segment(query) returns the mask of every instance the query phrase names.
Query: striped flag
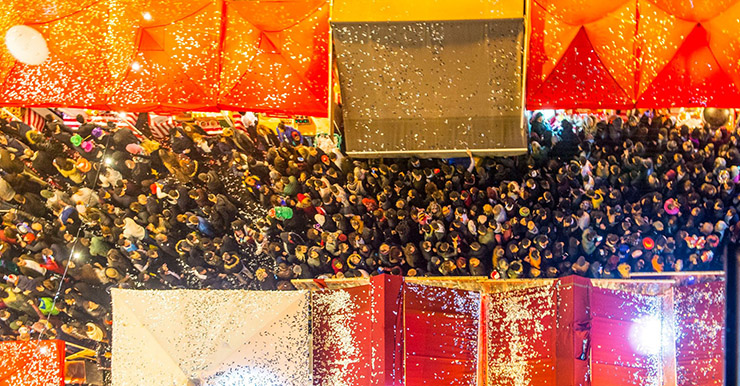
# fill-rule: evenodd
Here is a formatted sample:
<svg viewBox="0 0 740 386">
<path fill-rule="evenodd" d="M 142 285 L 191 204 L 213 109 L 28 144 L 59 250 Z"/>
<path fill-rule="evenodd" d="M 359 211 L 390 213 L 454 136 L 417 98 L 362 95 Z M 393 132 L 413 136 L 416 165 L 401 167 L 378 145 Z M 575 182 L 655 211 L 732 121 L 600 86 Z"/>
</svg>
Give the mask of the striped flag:
<svg viewBox="0 0 740 386">
<path fill-rule="evenodd" d="M 170 131 L 179 125 L 172 116 L 162 116 L 149 113 L 149 127 L 151 131 L 153 139 L 169 139 Z"/>
<path fill-rule="evenodd" d="M 90 122 L 104 127 L 108 122 L 112 122 L 120 129 L 128 129 L 132 131 L 137 138 L 142 139 L 143 135 L 136 129 L 136 122 L 138 117 L 138 113 L 124 113 L 106 112 L 95 115 L 90 118 Z"/>
<path fill-rule="evenodd" d="M 23 114 L 22 121 L 29 126 L 35 130 L 40 131 L 44 128 L 45 124 L 45 119 L 39 114 L 34 111 L 30 108 L 25 108 Z"/>
<path fill-rule="evenodd" d="M 242 119 L 242 116 L 237 112 L 233 112 L 231 116 L 231 121 L 233 124 L 235 129 L 244 131 L 246 129 Z"/>
<path fill-rule="evenodd" d="M 137 121 L 138 117 L 138 113 L 132 113 L 126 112 L 124 113 L 119 113 L 119 122 L 125 123 L 131 127 L 135 128 L 136 126 Z"/>
<path fill-rule="evenodd" d="M 75 116 L 72 116 L 62 112 L 64 125 L 68 126 L 69 127 L 73 130 L 78 130 L 81 125 L 81 123 L 77 121 Z"/>
</svg>

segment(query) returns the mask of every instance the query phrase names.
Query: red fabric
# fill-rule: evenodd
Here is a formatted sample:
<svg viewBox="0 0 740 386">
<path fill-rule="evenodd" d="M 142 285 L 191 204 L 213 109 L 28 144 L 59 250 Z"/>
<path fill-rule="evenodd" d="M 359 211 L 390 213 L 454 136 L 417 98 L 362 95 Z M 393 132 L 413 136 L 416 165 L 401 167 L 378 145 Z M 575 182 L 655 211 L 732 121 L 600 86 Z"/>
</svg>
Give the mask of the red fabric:
<svg viewBox="0 0 740 386">
<path fill-rule="evenodd" d="M 548 73 L 544 73 L 545 58 L 533 54 L 531 58 L 533 62 L 528 68 L 531 72 L 527 88 L 527 105 L 528 109 L 545 108 L 560 108 L 564 109 L 581 108 L 588 108 L 595 109 L 608 107 L 617 109 L 629 107 L 633 104 L 631 98 L 608 70 L 595 50 L 586 31 L 582 26 L 578 31 L 553 69 Z M 542 38 L 537 39 L 533 36 L 533 42 L 530 51 L 544 50 L 544 42 Z M 542 29 L 546 15 L 541 17 L 533 16 L 533 24 L 538 21 Z M 544 13 L 544 9 L 535 5 L 532 10 Z M 540 82 L 537 78 L 545 76 L 544 80 Z"/>
<path fill-rule="evenodd" d="M 372 329 L 371 286 L 360 286 L 344 289 L 312 291 L 313 368 L 314 385 L 333 384 L 364 386 L 372 376 L 372 367 L 373 359 L 370 336 Z"/>
<path fill-rule="evenodd" d="M 383 274 L 371 277 L 372 290 L 371 294 L 372 304 L 372 330 L 370 334 L 372 342 L 373 365 L 371 385 L 394 386 L 403 384 L 403 346 L 402 317 L 403 313 L 402 302 L 403 277 Z"/>
<path fill-rule="evenodd" d="M 698 23 L 693 30 L 683 42 L 674 57 L 652 82 L 648 88 L 641 96 L 637 103 L 637 107 L 670 107 L 675 105 L 678 97 L 683 107 L 706 106 L 732 108 L 737 106 L 740 99 L 740 93 L 728 74 L 722 69 L 709 46 L 709 37 L 706 30 Z"/>
<path fill-rule="evenodd" d="M 675 293 L 676 325 L 683 326 L 677 337 L 676 354 L 678 385 L 697 386 L 720 386 L 724 384 L 723 364 L 724 360 L 725 304 L 725 283 L 721 281 L 678 287 Z"/>
<path fill-rule="evenodd" d="M 148 112 L 213 111 L 224 108 L 296 115 L 327 116 L 329 93 L 329 2 L 325 0 L 238 1 L 234 0 L 135 0 L 124 2 L 58 0 L 46 7 L 18 7 L 10 3 L 0 5 L 6 23 L 0 23 L 0 35 L 14 24 L 29 24 L 46 38 L 50 53 L 49 59 L 40 66 L 28 66 L 15 61 L 4 46 L 0 47 L 0 105 L 52 107 L 59 106 Z"/>
<path fill-rule="evenodd" d="M 404 292 L 405 366 L 405 385 L 477 385 L 478 331 L 480 307 L 480 296 L 477 292 L 411 284 L 406 284 Z"/>
<path fill-rule="evenodd" d="M 301 115 L 327 116 L 329 73 L 328 61 L 329 31 L 329 2 L 324 0 L 261 1 L 227 1 L 228 24 L 225 33 L 222 55 L 223 61 L 219 107 L 232 110 L 247 106 L 253 111 L 276 113 L 292 112 Z M 249 61 L 243 58 L 244 52 L 249 52 Z"/>
<path fill-rule="evenodd" d="M 41 341 L 33 340 L 28 342 L 12 341 L 0 342 L 0 386 L 45 386 L 64 385 L 65 342 L 58 340 L 45 340 Z"/>
</svg>

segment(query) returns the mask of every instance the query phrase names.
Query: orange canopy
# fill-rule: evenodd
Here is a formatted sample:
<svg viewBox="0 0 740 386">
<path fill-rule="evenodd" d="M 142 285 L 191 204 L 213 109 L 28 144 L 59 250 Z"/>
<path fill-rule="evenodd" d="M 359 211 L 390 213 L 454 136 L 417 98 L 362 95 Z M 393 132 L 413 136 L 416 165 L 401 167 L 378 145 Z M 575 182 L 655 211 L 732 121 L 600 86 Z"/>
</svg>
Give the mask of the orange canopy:
<svg viewBox="0 0 740 386">
<path fill-rule="evenodd" d="M 529 109 L 546 108 L 571 108 L 690 107 L 704 106 L 723 107 L 738 107 L 740 94 L 740 25 L 736 22 L 740 17 L 740 0 L 617 0 L 609 2 L 593 0 L 533 0 L 527 83 L 527 105 Z"/>
<path fill-rule="evenodd" d="M 191 110 L 217 110 L 222 108 L 276 113 L 326 116 L 328 104 L 328 70 L 329 2 L 325 0 L 264 0 L 248 1 L 226 0 L 45 0 L 41 1 L 8 1 L 0 6 L 0 37 L 13 25 L 26 24 L 40 31 L 49 45 L 50 57 L 40 66 L 28 66 L 14 60 L 4 45 L 0 45 L 0 105 L 83 107 L 115 110 L 173 112 Z"/>
</svg>

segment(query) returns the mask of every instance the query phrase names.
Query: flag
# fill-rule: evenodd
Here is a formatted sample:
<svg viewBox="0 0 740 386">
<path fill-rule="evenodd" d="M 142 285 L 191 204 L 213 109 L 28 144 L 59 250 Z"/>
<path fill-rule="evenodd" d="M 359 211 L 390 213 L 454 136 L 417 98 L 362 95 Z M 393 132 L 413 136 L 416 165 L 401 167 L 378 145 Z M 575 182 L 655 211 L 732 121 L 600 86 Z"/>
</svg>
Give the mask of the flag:
<svg viewBox="0 0 740 386">
<path fill-rule="evenodd" d="M 34 111 L 30 108 L 25 108 L 23 114 L 22 121 L 29 126 L 35 130 L 40 131 L 44 128 L 45 124 L 45 119 L 39 114 Z"/>
<path fill-rule="evenodd" d="M 72 129 L 73 130 L 78 130 L 81 125 L 81 123 L 76 120 L 76 117 L 69 115 L 65 113 L 62 113 L 62 117 L 63 119 L 64 125 Z"/>
<path fill-rule="evenodd" d="M 233 112 L 231 116 L 231 121 L 234 125 L 234 129 L 243 131 L 245 130 L 245 126 L 243 122 L 242 117 L 238 112 Z"/>
<path fill-rule="evenodd" d="M 138 117 L 138 113 L 132 113 L 122 112 L 118 113 L 112 112 L 105 112 L 93 116 L 90 118 L 90 122 L 98 125 L 105 126 L 108 122 L 112 122 L 120 129 L 128 129 L 132 131 L 137 138 L 141 139 L 144 137 L 135 127 Z"/>
<path fill-rule="evenodd" d="M 136 126 L 137 121 L 138 117 L 138 113 L 132 113 L 127 112 L 123 113 L 119 113 L 119 121 L 126 124 L 127 125 L 132 128 L 135 128 Z"/>
<path fill-rule="evenodd" d="M 172 116 L 162 116 L 149 113 L 149 127 L 151 131 L 153 139 L 168 139 L 170 135 L 170 131 L 178 126 L 179 126 Z"/>
</svg>

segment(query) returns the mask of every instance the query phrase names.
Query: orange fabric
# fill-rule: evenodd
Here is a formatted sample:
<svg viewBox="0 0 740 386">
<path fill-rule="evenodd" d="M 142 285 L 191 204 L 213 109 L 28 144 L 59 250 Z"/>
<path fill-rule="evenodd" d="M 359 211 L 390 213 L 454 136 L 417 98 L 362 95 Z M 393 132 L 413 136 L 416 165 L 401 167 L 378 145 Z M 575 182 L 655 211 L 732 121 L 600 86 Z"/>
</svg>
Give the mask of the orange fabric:
<svg viewBox="0 0 740 386">
<path fill-rule="evenodd" d="M 65 342 L 60 340 L 32 340 L 27 342 L 21 341 L 10 341 L 0 342 L 0 382 L 0 386 L 24 386 L 28 385 L 63 386 L 64 380 Z"/>
<path fill-rule="evenodd" d="M 732 6 L 738 3 L 738 0 L 650 0 L 655 4 L 666 12 L 688 21 L 697 22 L 706 21 L 716 17 L 727 10 Z"/>
<path fill-rule="evenodd" d="M 614 108 L 625 108 L 631 105 L 632 101 L 623 88 L 617 83 L 596 53 L 587 35 L 585 29 L 581 29 L 559 61 L 557 66 L 549 75 L 540 88 L 536 90 L 529 89 L 527 102 L 529 106 L 557 108 L 589 108 L 596 109 L 601 108 L 605 104 L 609 104 Z"/>
<path fill-rule="evenodd" d="M 275 1 L 231 1 L 227 3 L 228 24 L 222 53 L 224 74 L 220 86 L 221 96 L 218 107 L 237 111 L 239 106 L 250 106 L 252 110 L 271 113 L 279 113 L 301 111 L 300 115 L 327 116 L 329 76 L 328 64 L 329 6 L 328 1 Z M 245 50 L 250 52 L 249 60 L 243 60 Z M 283 109 L 274 109 L 276 103 Z"/>
<path fill-rule="evenodd" d="M 740 37 L 740 0 L 635 0 L 608 2 L 593 0 L 534 0 L 531 9 L 531 30 L 528 65 L 527 104 L 528 109 L 549 108 L 566 108 L 691 107 L 703 106 L 738 107 L 740 87 Z"/>
<path fill-rule="evenodd" d="M 63 0 L 25 1 L 15 0 L 0 5 L 0 35 L 16 24 L 27 24 L 41 32 L 49 46 L 50 58 L 40 66 L 27 66 L 15 61 L 3 44 L 0 48 L 0 105 L 81 107 L 133 111 L 179 112 L 185 110 L 209 111 L 224 108 L 296 115 L 326 116 L 328 105 L 329 2 L 325 0 L 250 1 L 218 0 Z"/>
</svg>

